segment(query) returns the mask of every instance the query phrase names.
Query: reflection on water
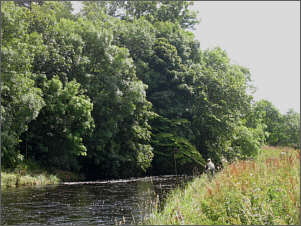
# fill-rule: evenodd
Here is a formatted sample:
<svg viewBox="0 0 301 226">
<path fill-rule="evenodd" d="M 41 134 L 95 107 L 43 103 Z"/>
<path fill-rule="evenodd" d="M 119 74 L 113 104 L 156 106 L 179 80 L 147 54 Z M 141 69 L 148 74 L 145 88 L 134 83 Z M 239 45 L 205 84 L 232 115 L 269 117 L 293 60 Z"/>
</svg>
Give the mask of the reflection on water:
<svg viewBox="0 0 301 226">
<path fill-rule="evenodd" d="M 140 207 L 144 201 L 152 199 L 159 194 L 160 200 L 164 199 L 168 191 L 177 186 L 177 181 L 176 176 L 159 176 L 155 177 L 134 178 L 123 180 L 117 180 L 86 182 L 80 182 L 62 183 L 58 185 L 26 187 L 6 188 L 1 190 L 1 225 L 10 224 L 10 225 L 25 224 L 52 224 L 78 224 L 90 224 L 94 225 L 101 224 L 116 224 L 116 222 L 125 221 L 126 224 L 137 224 L 144 217 Z M 192 176 L 179 176 L 178 180 L 180 185 L 192 179 Z"/>
</svg>

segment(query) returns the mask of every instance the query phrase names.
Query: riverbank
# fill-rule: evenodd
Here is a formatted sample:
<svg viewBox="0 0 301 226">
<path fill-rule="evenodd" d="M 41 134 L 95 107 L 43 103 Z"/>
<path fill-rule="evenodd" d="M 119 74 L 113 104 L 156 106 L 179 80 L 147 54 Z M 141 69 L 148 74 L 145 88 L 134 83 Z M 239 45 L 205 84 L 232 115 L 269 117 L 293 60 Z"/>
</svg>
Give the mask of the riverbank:
<svg viewBox="0 0 301 226">
<path fill-rule="evenodd" d="M 291 224 L 296 225 L 300 225 L 300 150 L 288 148 L 270 147 L 263 147 L 260 155 L 252 161 L 238 161 L 232 164 L 225 164 L 224 169 L 215 176 L 215 179 L 210 182 L 207 177 L 203 175 L 189 183 L 184 189 L 177 189 L 172 191 L 167 199 L 163 208 L 158 212 L 156 206 L 153 212 L 145 217 L 143 224 L 156 225 L 175 225 L 179 224 L 190 225 L 254 225 L 286 225 Z"/>
<path fill-rule="evenodd" d="M 67 182 L 74 181 L 82 180 L 86 179 L 81 175 L 78 175 L 74 173 L 68 171 L 56 170 L 51 173 L 45 170 L 29 170 L 23 169 L 20 167 L 17 168 L 12 170 L 10 169 L 2 170 L 1 175 L 1 188 L 8 187 L 25 186 L 40 185 L 57 184 L 61 182 Z"/>
</svg>

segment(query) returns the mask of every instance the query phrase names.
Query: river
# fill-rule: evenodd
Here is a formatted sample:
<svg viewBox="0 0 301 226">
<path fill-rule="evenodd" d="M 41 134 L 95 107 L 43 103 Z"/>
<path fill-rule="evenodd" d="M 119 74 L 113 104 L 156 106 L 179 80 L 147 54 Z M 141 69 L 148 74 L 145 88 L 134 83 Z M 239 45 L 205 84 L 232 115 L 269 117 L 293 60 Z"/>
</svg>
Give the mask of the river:
<svg viewBox="0 0 301 226">
<path fill-rule="evenodd" d="M 121 222 L 128 224 L 138 224 L 148 214 L 151 200 L 159 199 L 161 203 L 169 191 L 179 185 L 182 186 L 194 177 L 190 176 L 178 176 L 178 181 L 176 176 L 168 176 L 158 176 L 135 178 L 116 180 L 61 183 L 57 185 L 40 186 L 5 188 L 1 189 L 1 225 L 27 225 L 31 224 L 38 225 L 69 225 L 73 224 L 80 225 L 114 225 Z"/>
</svg>

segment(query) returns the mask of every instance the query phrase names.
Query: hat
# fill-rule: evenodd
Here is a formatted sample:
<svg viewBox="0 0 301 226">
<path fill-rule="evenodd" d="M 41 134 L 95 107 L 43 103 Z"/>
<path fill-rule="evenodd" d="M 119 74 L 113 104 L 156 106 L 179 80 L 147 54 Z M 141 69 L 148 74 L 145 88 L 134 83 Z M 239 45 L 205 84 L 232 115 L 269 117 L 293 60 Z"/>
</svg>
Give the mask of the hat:
<svg viewBox="0 0 301 226">
<path fill-rule="evenodd" d="M 211 161 L 210 157 L 208 160 L 207 158 L 207 161 Z"/>
</svg>

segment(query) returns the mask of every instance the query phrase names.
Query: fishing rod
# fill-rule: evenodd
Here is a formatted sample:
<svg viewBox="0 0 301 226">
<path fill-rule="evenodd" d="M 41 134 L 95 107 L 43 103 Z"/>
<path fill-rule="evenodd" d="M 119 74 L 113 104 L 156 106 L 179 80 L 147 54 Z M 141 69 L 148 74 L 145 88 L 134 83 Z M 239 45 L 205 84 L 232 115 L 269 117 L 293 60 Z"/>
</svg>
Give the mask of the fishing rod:
<svg viewBox="0 0 301 226">
<path fill-rule="evenodd" d="M 187 154 L 176 148 L 174 148 L 174 153 L 176 149 L 178 151 L 189 157 L 201 165 L 205 167 L 205 165 L 195 159 Z"/>
<path fill-rule="evenodd" d="M 174 148 L 174 155 L 175 169 L 176 176 L 177 180 L 177 184 L 179 184 L 178 180 L 177 169 L 176 165 L 175 150 L 176 150 L 191 158 L 192 159 L 196 162 L 205 167 L 203 164 L 187 154 L 176 148 Z"/>
</svg>

